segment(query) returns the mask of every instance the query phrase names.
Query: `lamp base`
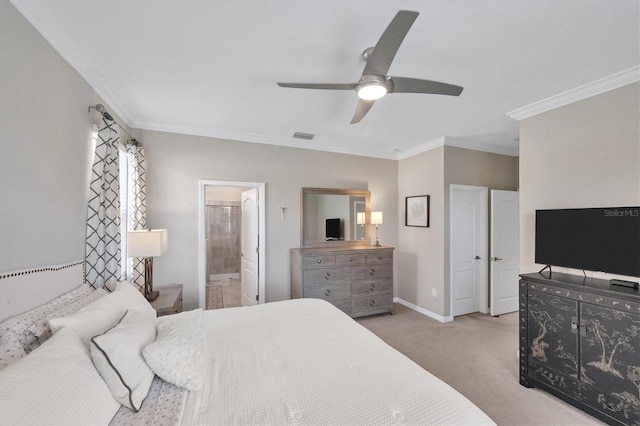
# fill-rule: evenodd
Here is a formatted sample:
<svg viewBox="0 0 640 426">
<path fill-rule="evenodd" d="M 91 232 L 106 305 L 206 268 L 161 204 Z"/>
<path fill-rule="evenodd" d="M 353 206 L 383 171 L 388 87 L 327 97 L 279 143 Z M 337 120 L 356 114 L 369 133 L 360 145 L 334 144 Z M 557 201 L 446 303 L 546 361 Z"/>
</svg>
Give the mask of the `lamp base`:
<svg viewBox="0 0 640 426">
<path fill-rule="evenodd" d="M 147 301 L 151 302 L 157 299 L 159 295 L 159 291 L 155 290 L 154 291 L 150 291 L 145 297 Z"/>
</svg>

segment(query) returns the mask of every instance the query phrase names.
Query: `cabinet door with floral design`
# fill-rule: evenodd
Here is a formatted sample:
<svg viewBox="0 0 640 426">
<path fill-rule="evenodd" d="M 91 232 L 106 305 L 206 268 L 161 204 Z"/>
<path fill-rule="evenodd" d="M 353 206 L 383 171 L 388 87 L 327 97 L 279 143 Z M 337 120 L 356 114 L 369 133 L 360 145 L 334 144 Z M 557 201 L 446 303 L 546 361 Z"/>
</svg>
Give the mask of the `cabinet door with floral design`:
<svg viewBox="0 0 640 426">
<path fill-rule="evenodd" d="M 640 315 L 585 303 L 581 303 L 581 341 L 580 345 L 582 372 L 581 378 L 584 383 L 592 385 L 588 394 L 589 402 L 612 417 L 628 425 L 640 425 Z"/>
<path fill-rule="evenodd" d="M 546 383 L 569 395 L 574 395 L 577 385 L 577 364 L 578 342 L 577 323 L 578 302 L 549 294 L 529 290 L 528 299 L 528 304 L 529 368 L 529 374 L 536 379 Z"/>
</svg>

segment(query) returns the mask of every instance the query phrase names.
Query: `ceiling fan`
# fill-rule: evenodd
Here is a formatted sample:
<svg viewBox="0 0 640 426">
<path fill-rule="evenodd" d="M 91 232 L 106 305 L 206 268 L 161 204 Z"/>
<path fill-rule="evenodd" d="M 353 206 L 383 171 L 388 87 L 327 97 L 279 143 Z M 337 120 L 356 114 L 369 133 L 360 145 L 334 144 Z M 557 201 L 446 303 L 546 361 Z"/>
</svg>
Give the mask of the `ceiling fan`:
<svg viewBox="0 0 640 426">
<path fill-rule="evenodd" d="M 420 93 L 459 96 L 463 90 L 463 87 L 434 81 L 402 77 L 387 76 L 386 74 L 400 46 L 409 30 L 419 14 L 418 12 L 401 10 L 396 15 L 386 29 L 375 46 L 365 50 L 362 55 L 366 63 L 360 81 L 352 83 L 277 83 L 279 87 L 314 89 L 335 90 L 355 90 L 360 98 L 351 124 L 360 122 L 376 101 L 388 93 Z"/>
</svg>

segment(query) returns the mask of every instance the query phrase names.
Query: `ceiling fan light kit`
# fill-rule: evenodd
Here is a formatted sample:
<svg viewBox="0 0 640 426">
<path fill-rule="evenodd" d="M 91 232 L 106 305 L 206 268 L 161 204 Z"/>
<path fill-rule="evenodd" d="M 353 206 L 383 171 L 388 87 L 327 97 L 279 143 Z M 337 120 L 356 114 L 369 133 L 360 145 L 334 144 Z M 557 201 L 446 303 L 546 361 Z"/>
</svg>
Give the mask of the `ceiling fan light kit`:
<svg viewBox="0 0 640 426">
<path fill-rule="evenodd" d="M 435 94 L 454 96 L 459 96 L 464 89 L 460 86 L 428 80 L 400 77 L 391 77 L 386 75 L 399 48 L 409 30 L 418 16 L 419 12 L 401 10 L 396 15 L 386 29 L 374 47 L 367 48 L 362 55 L 363 59 L 367 62 L 359 81 L 355 83 L 277 83 L 279 87 L 331 90 L 355 90 L 359 99 L 351 124 L 358 123 L 368 112 L 376 101 L 389 93 L 412 93 Z"/>
<path fill-rule="evenodd" d="M 359 98 L 365 100 L 376 100 L 381 98 L 388 93 L 388 88 L 386 82 L 381 78 L 374 78 L 372 79 L 368 79 L 361 83 L 357 87 L 357 93 Z M 377 77 L 375 76 L 365 76 L 368 77 Z"/>
</svg>

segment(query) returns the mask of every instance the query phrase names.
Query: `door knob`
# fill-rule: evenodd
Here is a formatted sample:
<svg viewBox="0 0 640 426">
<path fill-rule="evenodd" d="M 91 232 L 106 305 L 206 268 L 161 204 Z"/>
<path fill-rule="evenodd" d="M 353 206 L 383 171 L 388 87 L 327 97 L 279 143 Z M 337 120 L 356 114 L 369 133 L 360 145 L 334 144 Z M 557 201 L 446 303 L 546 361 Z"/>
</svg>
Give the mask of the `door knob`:
<svg viewBox="0 0 640 426">
<path fill-rule="evenodd" d="M 504 259 L 497 257 L 496 257 L 492 257 L 491 260 L 496 261 L 500 261 Z"/>
<path fill-rule="evenodd" d="M 481 258 L 481 257 L 476 255 L 475 258 L 475 260 L 480 260 Z"/>
</svg>

